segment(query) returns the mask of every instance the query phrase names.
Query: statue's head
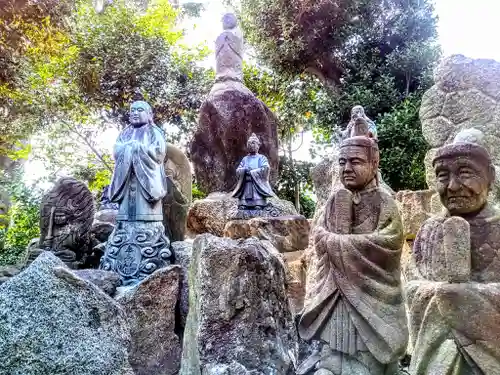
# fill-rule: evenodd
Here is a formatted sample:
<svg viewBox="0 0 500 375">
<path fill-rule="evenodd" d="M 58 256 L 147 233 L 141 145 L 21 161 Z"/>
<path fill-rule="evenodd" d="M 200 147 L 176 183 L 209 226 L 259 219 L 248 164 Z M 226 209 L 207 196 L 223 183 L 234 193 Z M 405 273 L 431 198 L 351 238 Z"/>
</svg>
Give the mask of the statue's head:
<svg viewBox="0 0 500 375">
<path fill-rule="evenodd" d="M 132 126 L 136 127 L 140 127 L 153 122 L 153 115 L 151 107 L 147 102 L 143 101 L 135 101 L 130 105 L 129 120 Z"/>
<path fill-rule="evenodd" d="M 254 134 L 256 133 L 252 133 L 247 142 L 247 148 L 249 153 L 253 154 L 257 153 L 259 149 L 261 144 L 259 138 Z"/>
<path fill-rule="evenodd" d="M 479 212 L 486 204 L 489 192 L 495 179 L 495 170 L 489 153 L 483 146 L 473 143 L 459 141 L 439 148 L 432 162 L 435 171 L 436 179 L 436 188 L 440 196 L 441 202 L 447 209 L 451 215 L 462 216 Z"/>
<path fill-rule="evenodd" d="M 226 30 L 234 29 L 237 25 L 238 22 L 237 19 L 236 15 L 232 13 L 227 13 L 223 15 L 222 19 L 223 29 Z"/>
<path fill-rule="evenodd" d="M 360 105 L 355 105 L 351 110 L 351 119 L 355 120 L 356 119 L 361 117 L 365 117 L 365 115 L 364 108 Z"/>
<path fill-rule="evenodd" d="M 79 261 L 86 256 L 89 250 L 90 242 L 90 231 L 95 210 L 93 198 L 91 193 L 85 184 L 73 178 L 66 177 L 58 180 L 53 188 L 43 196 L 41 207 L 40 236 L 39 247 L 50 250 L 57 253 L 62 251 L 68 253 L 71 259 L 61 259 L 64 261 Z"/>
<path fill-rule="evenodd" d="M 354 136 L 343 141 L 340 146 L 339 155 L 340 176 L 342 184 L 349 190 L 354 191 L 361 190 L 369 184 L 372 180 L 376 178 L 379 162 L 379 151 L 377 143 L 371 138 L 363 136 Z"/>
</svg>

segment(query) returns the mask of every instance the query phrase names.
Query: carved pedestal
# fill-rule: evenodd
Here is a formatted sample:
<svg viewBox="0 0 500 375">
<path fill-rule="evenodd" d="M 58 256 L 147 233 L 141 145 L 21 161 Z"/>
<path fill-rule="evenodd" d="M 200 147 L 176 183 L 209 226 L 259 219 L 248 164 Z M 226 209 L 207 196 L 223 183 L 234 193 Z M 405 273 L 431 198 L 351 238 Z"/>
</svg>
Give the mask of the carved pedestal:
<svg viewBox="0 0 500 375">
<path fill-rule="evenodd" d="M 170 241 L 164 232 L 164 225 L 160 222 L 137 222 L 119 221 L 112 233 L 106 245 L 105 253 L 101 260 L 100 268 L 106 270 L 117 272 L 120 276 L 122 281 L 122 285 L 127 285 L 134 284 L 143 279 L 157 270 L 170 264 L 171 253 L 170 248 Z"/>
</svg>

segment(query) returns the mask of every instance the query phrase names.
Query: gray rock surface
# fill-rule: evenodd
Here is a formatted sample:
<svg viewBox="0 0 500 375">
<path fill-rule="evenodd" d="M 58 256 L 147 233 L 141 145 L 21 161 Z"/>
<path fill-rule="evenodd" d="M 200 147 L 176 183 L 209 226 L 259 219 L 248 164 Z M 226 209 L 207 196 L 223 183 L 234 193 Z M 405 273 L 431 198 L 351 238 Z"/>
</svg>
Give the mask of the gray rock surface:
<svg viewBox="0 0 500 375">
<path fill-rule="evenodd" d="M 76 270 L 72 272 L 79 277 L 96 285 L 108 295 L 113 296 L 117 288 L 120 284 L 120 278 L 118 274 L 114 272 L 94 269 L 86 269 L 82 270 Z"/>
<path fill-rule="evenodd" d="M 189 241 L 178 241 L 171 244 L 171 249 L 174 255 L 174 264 L 178 265 L 182 268 L 181 277 L 179 299 L 178 304 L 180 317 L 179 321 L 181 329 L 184 329 L 189 309 L 189 286 L 188 275 L 192 252 L 193 243 Z"/>
<path fill-rule="evenodd" d="M 180 365 L 181 347 L 179 338 L 175 332 L 175 312 L 179 289 L 181 270 L 179 266 L 174 265 L 159 269 L 135 286 L 121 288 L 117 300 L 125 309 L 130 327 L 132 341 L 129 356 L 130 363 L 134 370 L 136 375 L 170 375 L 177 374 Z"/>
<path fill-rule="evenodd" d="M 500 130 L 498 123 L 500 116 L 500 62 L 483 59 L 471 59 L 461 55 L 454 55 L 443 60 L 434 73 L 435 84 L 423 95 L 420 111 L 420 117 L 423 135 L 431 147 L 425 159 L 427 181 L 429 188 L 434 188 L 435 178 L 431 162 L 437 148 L 445 144 L 451 143 L 459 132 L 465 129 L 474 128 L 483 132 L 485 137 L 480 141 L 488 150 L 496 167 L 500 166 L 500 150 L 497 146 L 500 141 Z M 497 177 L 494 194 L 497 201 L 500 196 L 500 183 Z"/>
<path fill-rule="evenodd" d="M 224 234 L 224 229 L 227 223 L 236 217 L 238 210 L 238 199 L 230 197 L 230 194 L 222 193 L 211 193 L 204 199 L 194 201 L 188 213 L 188 217 L 187 226 L 189 231 L 194 234 L 210 233 L 222 237 Z M 275 197 L 267 199 L 274 217 L 282 216 L 297 215 L 297 211 L 291 202 L 285 201 Z"/>
<path fill-rule="evenodd" d="M 0 363 L 0 374 L 19 375 L 43 375 L 134 375 L 128 361 L 128 349 L 130 342 L 130 336 L 125 314 L 119 305 L 96 286 L 78 277 L 67 268 L 62 261 L 49 252 L 43 252 L 25 271 L 9 280 L 0 286 Z"/>
<path fill-rule="evenodd" d="M 190 309 L 184 337 L 182 362 L 180 375 L 204 375 L 227 374 L 235 375 L 266 374 L 287 374 L 296 363 L 298 352 L 297 334 L 287 298 L 285 285 L 286 279 L 285 267 L 278 253 L 268 242 L 255 239 L 236 240 L 205 234 L 196 237 L 193 246 L 193 256 L 190 268 Z"/>
</svg>

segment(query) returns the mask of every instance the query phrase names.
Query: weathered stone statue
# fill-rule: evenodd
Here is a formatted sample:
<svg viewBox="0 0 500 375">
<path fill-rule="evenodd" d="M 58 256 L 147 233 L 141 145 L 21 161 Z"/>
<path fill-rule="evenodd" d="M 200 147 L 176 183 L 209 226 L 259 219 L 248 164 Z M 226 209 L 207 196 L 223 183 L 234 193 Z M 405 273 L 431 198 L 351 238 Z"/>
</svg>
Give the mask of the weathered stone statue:
<svg viewBox="0 0 500 375">
<path fill-rule="evenodd" d="M 377 129 L 375 123 L 369 118 L 365 115 L 364 109 L 361 105 L 357 105 L 352 108 L 351 113 L 351 119 L 346 128 L 342 133 L 342 140 L 354 136 L 358 135 L 362 135 L 360 131 L 356 131 L 356 125 L 365 123 L 367 127 L 366 132 L 366 136 L 371 138 L 378 139 Z M 365 121 L 358 121 L 363 120 Z"/>
<path fill-rule="evenodd" d="M 314 246 L 318 258 L 316 279 L 311 296 L 305 307 L 299 323 L 299 335 L 306 340 L 320 340 L 323 344 L 321 351 L 313 353 L 299 368 L 298 374 L 333 375 L 381 375 L 397 373 L 397 359 L 405 353 L 408 335 L 400 279 L 399 260 L 404 239 L 401 221 L 396 203 L 390 194 L 378 186 L 376 177 L 379 161 L 379 151 L 375 140 L 362 136 L 356 136 L 345 140 L 340 147 L 339 161 L 342 186 L 334 191 L 327 202 L 324 212 L 312 234 Z"/>
<path fill-rule="evenodd" d="M 483 375 L 500 373 L 500 251 L 500 214 L 486 200 L 495 180 L 495 171 L 489 152 L 482 146 L 474 143 L 458 141 L 437 149 L 432 163 L 435 173 L 436 187 L 446 212 L 425 221 L 418 233 L 413 248 L 411 281 L 406 286 L 406 295 L 408 308 L 410 335 L 413 350 L 410 372 L 415 375 L 479 374 Z"/>
<path fill-rule="evenodd" d="M 279 157 L 278 152 L 277 118 L 264 103 L 257 98 L 243 83 L 243 67 L 242 63 L 243 49 L 243 36 L 238 24 L 236 16 L 230 13 L 225 15 L 222 20 L 223 31 L 215 41 L 216 61 L 216 79 L 206 100 L 200 107 L 198 125 L 190 145 L 190 155 L 199 189 L 206 193 L 230 193 L 237 181 L 237 177 L 234 172 L 234 168 L 246 154 L 245 148 L 248 135 L 254 133 L 258 136 L 261 143 L 261 151 L 268 158 L 270 174 L 269 180 L 272 186 L 277 181 Z"/>
<path fill-rule="evenodd" d="M 259 154 L 260 141 L 256 135 L 252 134 L 248 139 L 247 146 L 249 154 L 243 158 L 236 171 L 238 179 L 237 185 L 232 194 L 232 196 L 239 199 L 239 209 L 244 210 L 262 210 L 267 204 L 267 198 L 275 196 L 269 184 L 269 165 L 266 156 Z"/>
<path fill-rule="evenodd" d="M 70 177 L 65 177 L 58 180 L 52 189 L 45 194 L 42 200 L 40 215 L 40 237 L 37 248 L 30 250 L 28 257 L 32 260 L 43 250 L 51 251 L 72 269 L 87 268 L 88 259 L 92 252 L 90 232 L 95 210 L 92 194 L 84 183 Z"/>
<path fill-rule="evenodd" d="M 243 78 L 242 66 L 243 58 L 243 35 L 240 28 L 239 28 L 237 19 L 235 15 L 231 13 L 227 13 L 222 17 L 223 29 L 224 31 L 218 36 L 215 43 L 216 47 L 215 53 L 216 57 L 216 82 L 223 80 L 236 80 L 241 81 Z"/>
<path fill-rule="evenodd" d="M 169 264 L 169 260 L 171 256 L 169 239 L 165 234 L 163 223 L 162 205 L 161 201 L 167 190 L 164 162 L 166 151 L 166 144 L 163 133 L 153 122 L 153 115 L 150 105 L 143 101 L 137 101 L 131 104 L 130 113 L 130 120 L 131 124 L 120 133 L 114 149 L 115 167 L 109 191 L 110 201 L 119 204 L 116 226 L 107 243 L 105 253 L 101 260 L 100 269 L 116 271 L 121 277 L 123 285 L 133 284 L 151 274 L 156 270 Z"/>
</svg>

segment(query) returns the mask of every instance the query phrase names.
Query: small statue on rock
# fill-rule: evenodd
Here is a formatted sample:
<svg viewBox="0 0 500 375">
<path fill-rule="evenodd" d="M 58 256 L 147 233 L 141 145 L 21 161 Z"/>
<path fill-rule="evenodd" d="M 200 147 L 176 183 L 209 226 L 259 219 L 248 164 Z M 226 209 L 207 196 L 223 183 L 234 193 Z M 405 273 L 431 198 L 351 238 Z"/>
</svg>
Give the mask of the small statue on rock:
<svg viewBox="0 0 500 375">
<path fill-rule="evenodd" d="M 242 71 L 243 67 L 242 63 L 243 59 L 243 35 L 238 25 L 238 21 L 236 17 L 233 13 L 227 13 L 222 17 L 223 29 L 224 31 L 218 36 L 215 43 L 216 47 L 215 53 L 216 57 L 216 82 L 223 80 L 232 80 L 243 81 L 243 75 Z"/>
<path fill-rule="evenodd" d="M 135 101 L 130 108 L 130 125 L 121 132 L 116 142 L 114 151 L 115 167 L 109 191 L 110 202 L 119 204 L 116 225 L 106 245 L 105 253 L 101 260 L 100 269 L 115 271 L 121 276 L 122 285 L 135 284 L 157 270 L 169 264 L 171 255 L 169 238 L 165 234 L 165 229 L 163 224 L 162 199 L 167 194 L 167 184 L 164 165 L 166 154 L 166 143 L 162 130 L 153 123 L 153 114 L 150 105 L 143 101 Z"/>
<path fill-rule="evenodd" d="M 267 198 L 275 196 L 269 184 L 269 164 L 266 156 L 259 154 L 260 141 L 256 135 L 252 134 L 247 141 L 248 155 L 243 158 L 236 171 L 238 180 L 237 185 L 231 195 L 239 199 L 239 204 L 238 208 L 241 210 L 263 210 L 267 205 Z"/>
<path fill-rule="evenodd" d="M 413 349 L 410 372 L 415 375 L 482 374 L 495 374 L 500 373 L 500 212 L 488 203 L 488 194 L 495 180 L 495 169 L 488 151 L 481 145 L 470 141 L 482 139 L 476 134 L 472 137 L 464 135 L 455 139 L 454 143 L 439 148 L 432 162 L 436 178 L 436 189 L 446 210 L 441 215 L 429 218 L 419 230 L 413 248 L 410 282 L 405 286 L 408 309 L 410 336 Z"/>
<path fill-rule="evenodd" d="M 335 189 L 327 202 L 322 216 L 312 234 L 314 247 L 318 258 L 316 282 L 311 293 L 313 297 L 305 307 L 299 323 L 299 334 L 305 340 L 317 340 L 323 343 L 322 348 L 313 353 L 298 369 L 297 374 L 332 375 L 384 375 L 397 373 L 398 359 L 405 354 L 408 337 L 400 277 L 400 259 L 404 238 L 401 220 L 395 200 L 385 190 L 380 188 L 376 178 L 379 161 L 379 152 L 377 144 L 373 139 L 363 136 L 357 136 L 346 139 L 341 145 L 338 162 L 342 187 Z"/>
<path fill-rule="evenodd" d="M 378 139 L 377 129 L 375 123 L 371 119 L 366 116 L 364 109 L 361 105 L 357 105 L 352 108 L 351 113 L 351 119 L 348 124 L 346 129 L 342 133 L 342 140 L 346 139 L 350 137 L 355 136 L 364 135 L 371 138 Z M 362 131 L 358 128 L 366 126 L 366 130 Z"/>
</svg>

